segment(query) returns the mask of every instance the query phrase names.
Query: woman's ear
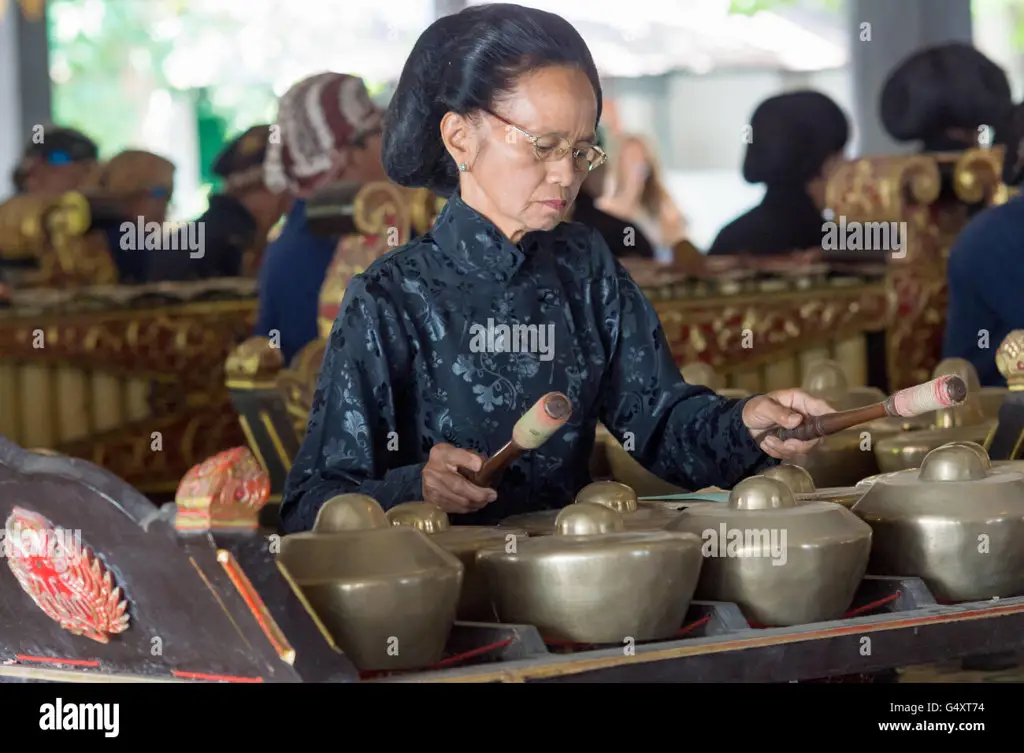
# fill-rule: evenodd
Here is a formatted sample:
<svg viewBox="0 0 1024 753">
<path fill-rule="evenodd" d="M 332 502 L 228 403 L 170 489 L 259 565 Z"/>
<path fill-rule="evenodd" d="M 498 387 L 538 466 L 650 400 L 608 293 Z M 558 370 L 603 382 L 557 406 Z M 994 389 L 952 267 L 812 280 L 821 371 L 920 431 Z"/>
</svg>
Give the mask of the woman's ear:
<svg viewBox="0 0 1024 753">
<path fill-rule="evenodd" d="M 453 112 L 448 112 L 443 118 L 440 125 L 442 138 L 447 150 L 457 165 L 463 164 L 472 165 L 478 150 L 477 139 L 475 129 L 467 117 Z"/>
</svg>

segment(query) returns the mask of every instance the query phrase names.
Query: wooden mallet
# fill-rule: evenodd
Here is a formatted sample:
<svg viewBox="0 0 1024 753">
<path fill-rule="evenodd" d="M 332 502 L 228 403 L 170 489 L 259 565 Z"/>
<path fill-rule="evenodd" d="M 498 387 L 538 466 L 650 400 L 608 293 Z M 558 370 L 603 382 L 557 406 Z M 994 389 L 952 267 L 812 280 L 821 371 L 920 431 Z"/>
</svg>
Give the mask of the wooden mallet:
<svg viewBox="0 0 1024 753">
<path fill-rule="evenodd" d="M 485 462 L 479 471 L 473 472 L 466 470 L 460 472 L 477 486 L 488 487 L 495 483 L 502 472 L 525 452 L 539 448 L 568 420 L 572 412 L 572 402 L 562 393 L 552 392 L 540 398 L 533 406 L 514 426 L 512 439 Z"/>
<path fill-rule="evenodd" d="M 962 404 L 967 396 L 967 385 L 961 377 L 954 375 L 945 375 L 926 383 L 900 390 L 881 402 L 869 406 L 818 416 L 807 417 L 799 426 L 791 429 L 780 427 L 768 430 L 755 439 L 758 446 L 767 437 L 774 436 L 783 441 L 790 439 L 807 441 L 828 436 L 871 421 L 887 417 L 911 418 L 933 411 Z"/>
</svg>

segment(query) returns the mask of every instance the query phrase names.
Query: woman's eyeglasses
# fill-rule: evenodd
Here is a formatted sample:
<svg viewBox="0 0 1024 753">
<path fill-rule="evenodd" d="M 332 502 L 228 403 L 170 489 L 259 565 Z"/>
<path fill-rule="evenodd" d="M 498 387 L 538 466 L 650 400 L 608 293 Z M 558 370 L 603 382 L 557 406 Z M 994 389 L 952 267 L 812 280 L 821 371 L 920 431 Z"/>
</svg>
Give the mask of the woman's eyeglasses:
<svg viewBox="0 0 1024 753">
<path fill-rule="evenodd" d="M 602 165 L 608 157 L 603 150 L 596 146 L 579 146 L 570 144 L 568 140 L 560 136 L 552 135 L 536 136 L 492 112 L 485 110 L 486 113 L 522 135 L 530 142 L 537 159 L 542 162 L 557 161 L 563 158 L 571 152 L 575 169 L 580 172 L 589 172 Z"/>
</svg>

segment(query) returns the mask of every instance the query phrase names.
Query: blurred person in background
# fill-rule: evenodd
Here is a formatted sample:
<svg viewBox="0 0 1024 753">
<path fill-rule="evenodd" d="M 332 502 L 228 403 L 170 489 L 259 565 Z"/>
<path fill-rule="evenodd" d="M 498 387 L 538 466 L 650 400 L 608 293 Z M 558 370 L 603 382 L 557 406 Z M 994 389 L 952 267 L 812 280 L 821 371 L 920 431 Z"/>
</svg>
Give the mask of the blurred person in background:
<svg viewBox="0 0 1024 753">
<path fill-rule="evenodd" d="M 1017 195 L 1004 204 L 988 208 L 975 215 L 958 236 L 950 252 L 947 269 L 949 297 L 942 358 L 965 358 L 975 366 L 982 386 L 1006 386 L 995 362 L 995 352 L 1010 331 L 1024 328 L 1024 246 L 1024 197 Z M 1002 176 L 1006 186 L 1019 187 L 1024 180 L 1024 103 L 1006 113 L 995 128 L 995 143 L 1007 147 Z"/>
<path fill-rule="evenodd" d="M 94 141 L 79 131 L 69 128 L 51 126 L 34 130 L 11 176 L 15 194 L 0 204 L 0 306 L 11 296 L 11 283 L 19 274 L 38 269 L 38 259 L 26 256 L 23 247 L 26 241 L 23 231 L 29 216 L 37 216 L 44 204 L 68 192 L 81 189 L 95 181 L 98 164 L 98 148 Z M 12 256 L 7 255 L 11 248 L 19 249 Z"/>
<path fill-rule="evenodd" d="M 258 125 L 250 128 L 227 145 L 214 161 L 213 172 L 224 181 L 223 191 L 210 196 L 208 210 L 195 221 L 204 225 L 204 249 L 201 257 L 193 258 L 186 244 L 179 244 L 180 252 L 171 250 L 151 255 L 149 273 L 150 281 L 179 281 L 254 275 L 271 229 L 288 208 L 290 198 L 286 192 L 276 193 L 267 188 L 264 178 L 264 164 L 271 133 L 271 125 Z"/>
<path fill-rule="evenodd" d="M 43 130 L 38 141 L 35 137 L 29 141 L 11 178 L 16 193 L 38 193 L 57 195 L 80 188 L 94 178 L 97 166 L 98 150 L 96 143 L 86 135 L 74 129 L 61 127 L 50 127 Z"/>
<path fill-rule="evenodd" d="M 598 231 L 616 257 L 651 259 L 655 258 L 654 248 L 643 231 L 627 222 L 598 208 L 596 202 L 605 192 L 607 177 L 607 163 L 603 163 L 588 173 L 574 202 L 571 219 Z M 603 149 L 605 145 L 602 132 L 599 128 L 596 146 Z"/>
<path fill-rule="evenodd" d="M 597 201 L 597 206 L 602 210 L 636 226 L 654 244 L 655 256 L 658 260 L 667 262 L 673 259 L 673 245 L 687 238 L 687 225 L 684 217 L 673 201 L 662 180 L 660 167 L 651 146 L 638 136 L 629 135 L 622 140 L 618 149 L 618 158 L 612 161 L 614 165 L 607 194 Z"/>
<path fill-rule="evenodd" d="M 880 113 L 882 124 L 890 136 L 900 142 L 920 142 L 921 152 L 939 152 L 960 151 L 979 145 L 982 126 L 995 126 L 1012 105 L 1011 89 L 1005 71 L 972 46 L 961 43 L 947 43 L 921 50 L 909 56 L 890 73 L 883 88 L 880 101 Z"/>
<path fill-rule="evenodd" d="M 295 84 L 280 100 L 277 122 L 279 138 L 269 144 L 264 169 L 264 181 L 270 190 L 293 201 L 280 234 L 267 246 L 259 273 L 259 313 L 255 333 L 278 343 L 287 364 L 303 346 L 318 338 L 318 311 L 320 290 L 340 239 L 313 235 L 306 221 L 306 199 L 317 190 L 337 181 L 369 182 L 386 179 L 380 156 L 384 113 L 371 100 L 362 78 L 330 72 L 314 75 Z"/>
<path fill-rule="evenodd" d="M 102 195 L 109 197 L 118 208 L 117 217 L 104 220 L 100 225 L 106 237 L 110 253 L 118 270 L 118 281 L 122 284 L 140 284 L 148 281 L 150 261 L 153 255 L 167 252 L 147 248 L 146 238 L 138 236 L 137 229 L 148 232 L 146 226 L 150 223 L 162 224 L 166 221 L 174 187 L 175 165 L 157 154 L 141 150 L 125 150 L 115 156 L 103 167 L 98 179 L 98 188 Z M 132 226 L 127 231 L 122 226 L 127 223 Z"/>
<path fill-rule="evenodd" d="M 728 255 L 747 254 L 757 256 L 775 255 L 821 247 L 825 189 L 831 172 L 844 158 L 844 152 L 849 136 L 849 122 L 844 112 L 831 98 L 819 92 L 806 90 L 774 96 L 764 101 L 756 108 L 750 123 L 752 135 L 747 147 L 743 167 L 743 178 L 751 184 L 764 183 L 766 191 L 760 204 L 726 225 L 718 234 L 709 251 L 709 255 Z"/>
</svg>

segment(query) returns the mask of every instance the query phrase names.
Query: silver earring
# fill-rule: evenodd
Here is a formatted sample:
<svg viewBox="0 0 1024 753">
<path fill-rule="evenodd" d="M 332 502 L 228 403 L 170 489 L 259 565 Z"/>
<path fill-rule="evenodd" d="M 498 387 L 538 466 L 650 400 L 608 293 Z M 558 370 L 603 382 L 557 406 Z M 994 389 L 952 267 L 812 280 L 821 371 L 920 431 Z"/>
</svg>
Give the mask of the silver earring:
<svg viewBox="0 0 1024 753">
<path fill-rule="evenodd" d="M 469 169 L 466 163 L 462 163 L 458 165 L 460 172 L 465 172 Z"/>
</svg>

